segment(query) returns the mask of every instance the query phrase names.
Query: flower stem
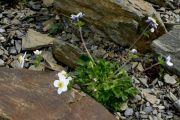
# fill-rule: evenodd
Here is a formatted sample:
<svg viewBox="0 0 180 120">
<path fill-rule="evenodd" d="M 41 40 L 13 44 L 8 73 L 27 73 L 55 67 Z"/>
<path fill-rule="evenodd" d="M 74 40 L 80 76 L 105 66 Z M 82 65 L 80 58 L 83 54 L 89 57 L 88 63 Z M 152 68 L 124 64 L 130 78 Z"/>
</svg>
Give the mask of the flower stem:
<svg viewBox="0 0 180 120">
<path fill-rule="evenodd" d="M 139 73 L 141 74 L 146 71 L 149 70 L 154 67 L 161 64 L 157 63 L 156 63 L 152 65 L 141 72 Z"/>
<path fill-rule="evenodd" d="M 129 50 L 131 50 L 134 46 L 140 39 L 144 34 L 147 30 L 149 28 L 150 24 L 148 24 L 146 28 L 144 30 L 140 35 L 134 42 L 130 47 Z"/>
<path fill-rule="evenodd" d="M 79 26 L 79 30 L 81 39 L 84 47 L 88 55 L 92 61 L 94 63 L 95 63 L 94 60 L 91 55 L 86 46 L 85 42 L 83 38 L 82 31 L 82 27 Z"/>
</svg>

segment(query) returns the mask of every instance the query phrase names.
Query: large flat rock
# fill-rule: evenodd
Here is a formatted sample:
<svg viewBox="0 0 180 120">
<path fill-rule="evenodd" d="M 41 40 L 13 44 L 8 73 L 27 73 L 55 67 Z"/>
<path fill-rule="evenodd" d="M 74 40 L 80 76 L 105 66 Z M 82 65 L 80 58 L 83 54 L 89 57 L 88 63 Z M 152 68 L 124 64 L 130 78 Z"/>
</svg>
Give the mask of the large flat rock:
<svg viewBox="0 0 180 120">
<path fill-rule="evenodd" d="M 32 71 L 22 69 L 20 70 L 14 69 L 0 68 L 0 119 L 17 120 L 115 120 L 114 116 L 107 111 L 103 106 L 92 99 L 83 93 L 76 90 L 72 90 L 63 94 L 59 95 L 57 93 L 54 89 L 55 88 L 48 85 L 53 82 L 56 76 L 56 72 L 51 73 Z"/>
<path fill-rule="evenodd" d="M 143 0 L 91 0 L 55 0 L 55 3 L 56 9 L 60 10 L 63 14 L 67 14 L 69 16 L 72 14 L 76 14 L 81 11 L 85 14 L 85 20 L 89 23 L 93 25 L 97 28 L 103 32 L 111 39 L 117 43 L 124 45 L 131 44 L 136 40 L 139 35 L 138 29 L 145 23 L 145 19 L 149 16 L 153 16 L 156 18 L 159 25 L 157 30 L 155 34 L 151 34 L 150 41 L 144 40 L 140 40 L 141 44 L 137 44 L 141 49 L 142 47 L 146 48 L 149 44 L 151 40 L 165 33 L 166 30 L 160 16 L 152 6 L 152 5 L 147 2 Z"/>
<path fill-rule="evenodd" d="M 180 26 L 175 26 L 171 31 L 166 34 L 165 34 L 157 39 L 153 41 L 152 45 L 152 49 L 158 54 L 163 55 L 161 56 L 167 57 L 169 54 L 172 58 L 172 62 L 175 64 L 171 67 L 167 67 L 171 70 L 178 75 L 180 75 Z"/>
</svg>

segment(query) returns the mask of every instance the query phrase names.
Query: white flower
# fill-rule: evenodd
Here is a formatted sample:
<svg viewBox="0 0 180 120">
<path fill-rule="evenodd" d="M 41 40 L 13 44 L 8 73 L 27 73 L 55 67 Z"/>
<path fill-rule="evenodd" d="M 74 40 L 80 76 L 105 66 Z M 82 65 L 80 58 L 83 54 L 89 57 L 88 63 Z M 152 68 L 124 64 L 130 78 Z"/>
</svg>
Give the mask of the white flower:
<svg viewBox="0 0 180 120">
<path fill-rule="evenodd" d="M 20 64 L 20 67 L 23 68 L 24 66 L 25 59 L 26 53 L 26 51 L 23 56 L 21 54 L 18 58 L 18 60 Z"/>
<path fill-rule="evenodd" d="M 60 80 L 55 80 L 54 83 L 54 87 L 57 87 L 58 88 L 57 92 L 59 93 L 57 94 L 62 94 L 60 93 L 65 92 L 69 89 L 67 87 L 69 83 L 69 80 L 65 79 L 58 79 Z"/>
<path fill-rule="evenodd" d="M 70 80 L 71 82 L 72 78 L 73 77 L 67 77 L 67 74 L 64 70 L 58 73 L 59 80 L 55 80 L 54 83 L 54 87 L 57 87 L 58 88 L 57 92 L 59 93 L 57 94 L 62 94 L 60 93 L 67 91 L 67 87 L 69 83 Z"/>
<path fill-rule="evenodd" d="M 166 57 L 166 64 L 171 67 L 172 65 L 173 67 L 173 63 L 171 61 L 171 56 L 170 55 Z"/>
<path fill-rule="evenodd" d="M 150 31 L 153 32 L 156 30 L 153 28 L 151 28 Z"/>
<path fill-rule="evenodd" d="M 137 52 L 137 50 L 136 49 L 132 49 L 131 52 L 131 53 L 136 54 Z"/>
<path fill-rule="evenodd" d="M 94 92 L 98 91 L 96 90 L 98 89 L 94 89 Z"/>
<path fill-rule="evenodd" d="M 33 51 L 35 55 L 39 55 L 43 52 L 42 51 L 36 50 L 37 51 Z"/>
<path fill-rule="evenodd" d="M 97 82 L 97 78 L 92 79 L 96 82 Z"/>
<path fill-rule="evenodd" d="M 83 17 L 85 15 L 81 12 L 80 12 L 76 15 L 72 14 L 71 17 L 72 20 L 76 20 Z"/>
</svg>

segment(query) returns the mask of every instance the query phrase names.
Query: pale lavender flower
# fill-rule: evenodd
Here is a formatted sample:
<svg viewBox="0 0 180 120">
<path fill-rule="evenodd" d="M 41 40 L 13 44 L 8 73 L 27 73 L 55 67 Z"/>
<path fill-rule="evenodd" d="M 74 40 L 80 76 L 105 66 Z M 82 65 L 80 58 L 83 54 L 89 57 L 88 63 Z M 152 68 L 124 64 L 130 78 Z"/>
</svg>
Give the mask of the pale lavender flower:
<svg viewBox="0 0 180 120">
<path fill-rule="evenodd" d="M 147 17 L 149 18 L 145 21 L 148 22 L 150 24 L 151 30 L 150 28 L 151 32 L 152 32 L 156 31 L 154 30 L 157 29 L 158 25 L 155 19 L 151 17 Z"/>
<path fill-rule="evenodd" d="M 173 67 L 173 63 L 171 61 L 171 56 L 170 55 L 166 57 L 166 64 L 171 67 L 172 65 Z"/>
<path fill-rule="evenodd" d="M 83 17 L 85 15 L 81 12 L 80 12 L 76 15 L 72 14 L 71 17 L 72 20 L 76 20 Z"/>
</svg>

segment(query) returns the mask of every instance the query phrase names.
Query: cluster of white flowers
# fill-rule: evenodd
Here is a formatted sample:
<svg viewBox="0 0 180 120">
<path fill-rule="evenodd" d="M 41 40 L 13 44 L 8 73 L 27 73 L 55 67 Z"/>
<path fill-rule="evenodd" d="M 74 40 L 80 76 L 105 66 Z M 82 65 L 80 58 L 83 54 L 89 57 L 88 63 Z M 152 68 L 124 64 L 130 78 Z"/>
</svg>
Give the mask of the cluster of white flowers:
<svg viewBox="0 0 180 120">
<path fill-rule="evenodd" d="M 156 31 L 154 30 L 157 29 L 158 25 L 155 19 L 151 17 L 147 17 L 149 18 L 145 21 L 148 22 L 151 27 L 150 31 L 152 32 Z"/>
<path fill-rule="evenodd" d="M 86 15 L 81 12 L 80 12 L 76 15 L 72 14 L 71 17 L 72 20 L 76 20 L 83 17 L 84 15 Z"/>
<path fill-rule="evenodd" d="M 68 77 L 67 73 L 64 71 L 62 71 L 58 73 L 58 75 L 59 79 L 54 81 L 54 87 L 58 88 L 57 93 L 60 94 L 63 92 L 66 92 L 68 89 L 68 87 L 67 87 L 69 83 L 70 80 L 71 82 L 72 78 L 73 77 Z"/>
<path fill-rule="evenodd" d="M 170 55 L 166 57 L 166 64 L 171 67 L 172 65 L 173 67 L 173 63 L 171 61 L 171 56 Z"/>
</svg>

